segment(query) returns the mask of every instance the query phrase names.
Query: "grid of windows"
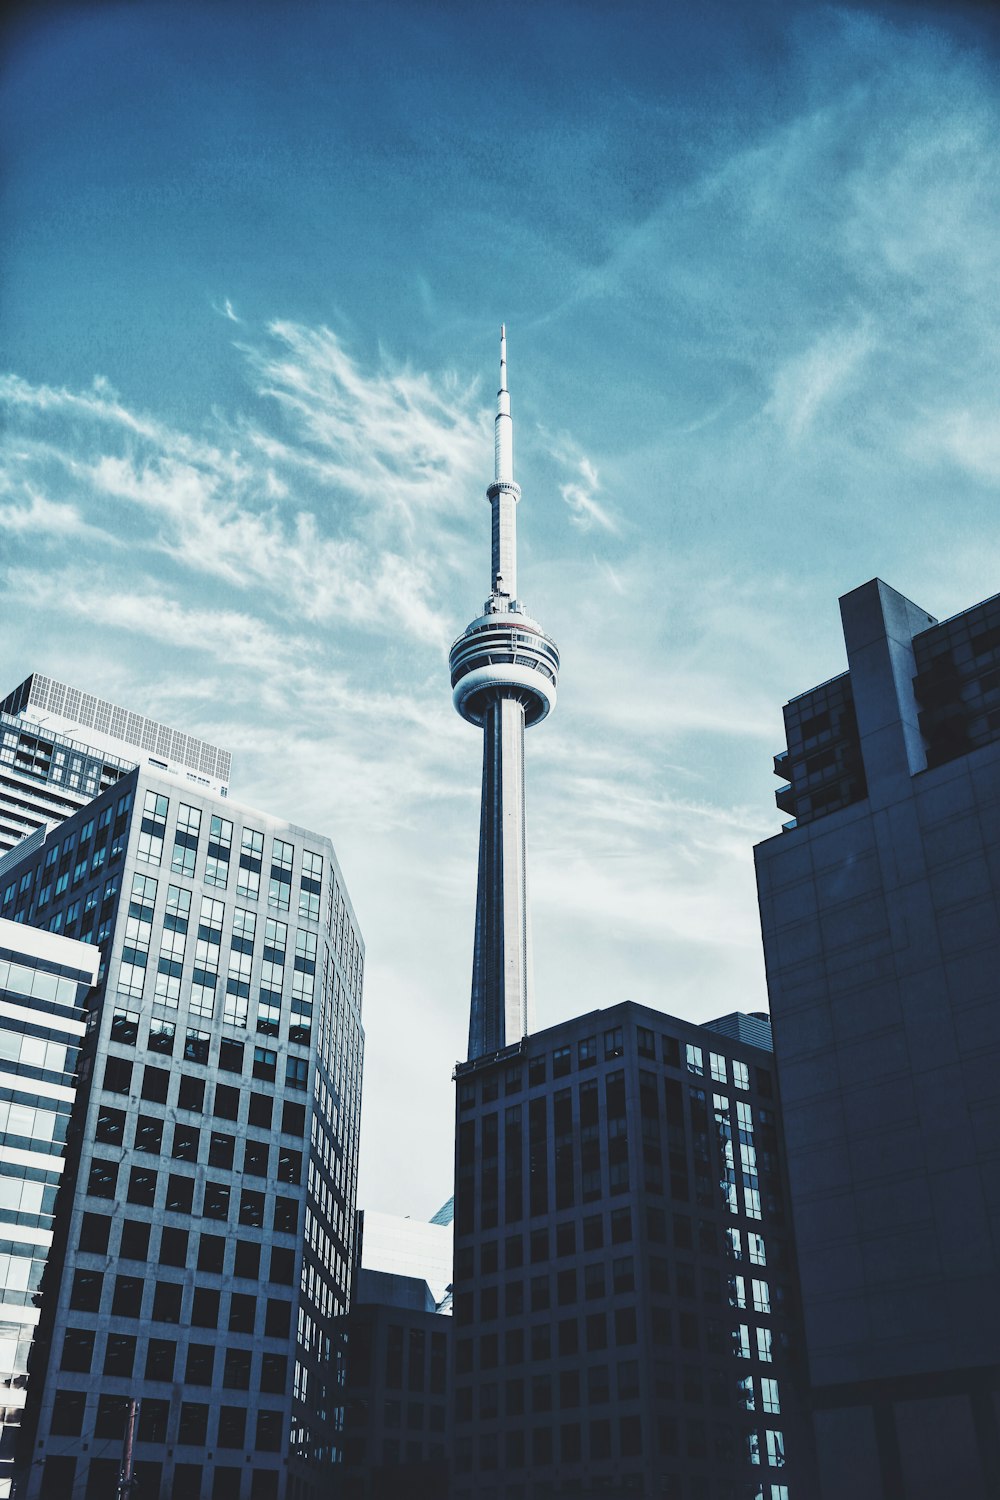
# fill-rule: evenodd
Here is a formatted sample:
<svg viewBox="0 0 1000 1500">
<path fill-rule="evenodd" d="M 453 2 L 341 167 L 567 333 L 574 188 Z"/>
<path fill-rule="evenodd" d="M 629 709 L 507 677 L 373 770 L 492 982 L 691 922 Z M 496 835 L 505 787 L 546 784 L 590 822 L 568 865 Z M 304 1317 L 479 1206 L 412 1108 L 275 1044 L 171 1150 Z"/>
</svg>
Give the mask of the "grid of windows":
<svg viewBox="0 0 1000 1500">
<path fill-rule="evenodd" d="M 669 1491 L 687 1477 L 706 1489 L 736 1481 L 740 1468 L 784 1471 L 786 1427 L 799 1419 L 783 1410 L 783 1374 L 794 1360 L 793 1277 L 771 1072 L 757 1065 L 752 1089 L 748 1045 L 627 1005 L 591 1035 L 586 1019 L 529 1039 L 528 1054 L 479 1061 L 458 1067 L 454 1301 L 456 1344 L 455 1495 L 467 1500 L 493 1482 L 544 1477 L 548 1466 L 563 1465 L 562 1480 Z M 803 1500 L 810 1488 L 790 1470 L 783 1490 Z M 747 1412 L 756 1425 L 754 1444 L 746 1443 Z"/>
<path fill-rule="evenodd" d="M 199 802 L 147 792 L 137 772 L 140 831 L 127 845 L 129 805 L 100 808 L 49 843 L 16 880 L 10 906 L 23 899 L 30 916 L 46 886 L 45 921 L 78 903 L 74 918 L 106 941 L 108 1006 L 95 1005 L 83 1059 L 95 1056 L 92 1120 L 84 1129 L 79 1188 L 84 1213 L 67 1253 L 67 1312 L 58 1314 L 49 1375 L 37 1382 L 40 1434 L 79 1419 L 85 1432 L 112 1426 L 123 1394 L 141 1381 L 146 1444 L 182 1443 L 179 1433 L 200 1431 L 200 1405 L 208 1411 L 200 1458 L 212 1494 L 221 1468 L 209 1450 L 230 1440 L 263 1457 L 260 1473 L 277 1481 L 293 1429 L 296 1448 L 288 1463 L 303 1475 L 329 1461 L 335 1412 L 320 1408 L 330 1320 L 346 1306 L 353 1236 L 361 1055 L 360 1006 L 361 948 L 333 862 L 288 840 L 268 836 L 272 858 L 266 889 L 259 887 L 265 836 Z M 54 1208 L 58 1176 L 20 1176 L 15 1190 L 4 1190 L 0 1172 L 0 1216 L 6 1204 L 26 1223 Z M 75 1074 L 76 1050 L 43 1037 L 26 1037 L 23 1065 Z M 227 1395 L 225 1403 L 178 1401 L 163 1383 L 183 1379 L 192 1392 L 202 1383 Z M 97 1470 L 80 1455 L 75 1479 L 86 1491 Z M 179 1467 L 165 1445 L 159 1458 L 168 1488 Z M 80 1396 L 56 1414 L 55 1384 Z M 235 888 L 229 877 L 234 843 L 239 858 Z M 70 880 L 85 851 L 77 896 Z"/>
</svg>

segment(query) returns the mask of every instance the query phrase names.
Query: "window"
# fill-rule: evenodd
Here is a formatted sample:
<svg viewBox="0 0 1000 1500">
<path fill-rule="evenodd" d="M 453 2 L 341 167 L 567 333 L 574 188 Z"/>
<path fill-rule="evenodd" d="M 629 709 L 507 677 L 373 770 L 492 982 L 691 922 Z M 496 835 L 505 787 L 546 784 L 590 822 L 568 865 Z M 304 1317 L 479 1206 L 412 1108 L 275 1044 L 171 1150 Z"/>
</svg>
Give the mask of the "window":
<svg viewBox="0 0 1000 1500">
<path fill-rule="evenodd" d="M 749 1088 L 749 1067 L 743 1062 L 733 1061 L 733 1076 L 735 1088 L 742 1091 L 747 1091 Z"/>
<path fill-rule="evenodd" d="M 90 1195 L 106 1199 L 115 1199 L 117 1191 L 118 1163 L 110 1160 L 94 1157 L 91 1163 L 87 1191 Z"/>
<path fill-rule="evenodd" d="M 153 1018 L 150 1023 L 148 1039 L 148 1050 L 167 1055 L 173 1055 L 175 1029 L 175 1023 L 170 1021 L 157 1018 Z"/>
<path fill-rule="evenodd" d="M 605 1294 L 605 1272 L 603 1262 L 597 1262 L 584 1266 L 584 1295 L 586 1300 L 595 1300 L 603 1298 Z"/>
<path fill-rule="evenodd" d="M 553 1068 L 553 1079 L 568 1075 L 571 1070 L 571 1053 L 569 1047 L 563 1047 L 554 1050 L 552 1054 Z"/>
<path fill-rule="evenodd" d="M 605 1031 L 604 1036 L 604 1053 L 606 1060 L 622 1056 L 624 1052 L 623 1033 L 623 1028 L 618 1027 Z"/>
<path fill-rule="evenodd" d="M 205 1081 L 182 1073 L 180 1080 L 178 1100 L 178 1107 L 187 1109 L 193 1112 L 202 1112 L 204 1103 Z"/>
<path fill-rule="evenodd" d="M 603 1228 L 603 1218 L 600 1214 L 585 1217 L 583 1221 L 583 1250 L 593 1250 L 602 1248 L 604 1243 Z"/>
<path fill-rule="evenodd" d="M 247 1189 L 243 1189 L 240 1200 L 239 1217 L 239 1223 L 252 1227 L 263 1227 L 265 1199 L 263 1193 L 258 1192 Z"/>
<path fill-rule="evenodd" d="M 174 1159 L 196 1162 L 198 1158 L 200 1139 L 200 1132 L 198 1128 L 182 1124 L 174 1125 L 171 1154 Z"/>
<path fill-rule="evenodd" d="M 244 1042 L 224 1038 L 220 1044 L 219 1067 L 223 1070 L 242 1074 L 244 1057 Z"/>
<path fill-rule="evenodd" d="M 726 1085 L 728 1082 L 726 1060 L 725 1056 L 710 1051 L 709 1055 L 710 1075 L 713 1081 Z"/>
<path fill-rule="evenodd" d="M 238 1240 L 236 1244 L 234 1273 L 236 1277 L 254 1280 L 258 1280 L 260 1273 L 260 1256 L 261 1246 L 257 1243 Z"/>
<path fill-rule="evenodd" d="M 220 1299 L 220 1293 L 215 1290 L 196 1287 L 193 1296 L 191 1318 L 192 1326 L 214 1328 L 218 1326 Z"/>
<path fill-rule="evenodd" d="M 610 1214 L 611 1224 L 611 1240 L 612 1244 L 629 1242 L 632 1238 L 631 1211 L 628 1207 L 614 1210 Z"/>
<path fill-rule="evenodd" d="M 269 1130 L 272 1122 L 273 1100 L 270 1096 L 254 1093 L 250 1094 L 248 1120 L 250 1125 Z"/>
<path fill-rule="evenodd" d="M 199 1403 L 182 1402 L 181 1406 L 178 1435 L 178 1443 L 196 1446 L 204 1446 L 207 1438 L 208 1405 Z"/>
<path fill-rule="evenodd" d="M 627 1345 L 635 1343 L 637 1338 L 637 1324 L 636 1311 L 634 1307 L 626 1307 L 614 1309 L 615 1342 L 617 1346 Z"/>
<path fill-rule="evenodd" d="M 748 1241 L 749 1259 L 753 1264 L 762 1266 L 766 1264 L 766 1255 L 765 1244 L 762 1236 L 753 1231 L 749 1231 L 747 1237 Z"/>
<path fill-rule="evenodd" d="M 284 1394 L 287 1388 L 287 1359 L 284 1355 L 267 1353 L 262 1356 L 260 1384 L 261 1391 L 267 1393 Z"/>
<path fill-rule="evenodd" d="M 132 1335 L 109 1332 L 105 1349 L 104 1374 L 128 1378 L 132 1375 L 136 1350 L 136 1337 Z M 60 1404 L 57 1392 L 56 1410 Z"/>
<path fill-rule="evenodd" d="M 165 1103 L 168 1095 L 170 1075 L 167 1069 L 146 1065 L 143 1069 L 143 1077 L 141 1091 L 141 1097 L 149 1102 Z"/>
<path fill-rule="evenodd" d="M 277 1197 L 274 1203 L 273 1226 L 276 1231 L 293 1234 L 297 1231 L 298 1213 L 298 1205 L 295 1199 Z"/>
<path fill-rule="evenodd" d="M 167 1340 L 150 1338 L 147 1347 L 145 1378 L 149 1380 L 172 1382 L 177 1343 Z"/>
<path fill-rule="evenodd" d="M 64 1337 L 60 1369 L 82 1373 L 90 1373 L 96 1334 L 91 1330 L 67 1328 Z"/>
<path fill-rule="evenodd" d="M 247 1175 L 266 1177 L 268 1173 L 269 1161 L 269 1149 L 266 1143 L 247 1138 L 245 1145 L 243 1172 Z"/>
<path fill-rule="evenodd" d="M 139 1205 L 152 1207 L 155 1201 L 157 1174 L 155 1170 L 142 1167 L 131 1167 L 127 1197 L 129 1202 Z"/>
<path fill-rule="evenodd" d="M 295 1252 L 285 1247 L 275 1246 L 271 1249 L 269 1279 L 272 1282 L 291 1285 L 294 1279 L 294 1272 Z"/>
<path fill-rule="evenodd" d="M 239 1109 L 240 1089 L 219 1083 L 216 1086 L 215 1091 L 213 1112 L 216 1117 L 233 1120 L 238 1120 Z"/>
<path fill-rule="evenodd" d="M 254 1077 L 263 1081 L 275 1081 L 276 1075 L 276 1066 L 277 1054 L 272 1050 L 256 1047 L 254 1051 L 252 1072 Z"/>
<path fill-rule="evenodd" d="M 293 845 L 278 839 L 273 839 L 272 858 L 268 897 L 268 905 L 272 908 L 281 911 L 288 911 L 290 906 L 290 894 L 292 875 Z"/>
<path fill-rule="evenodd" d="M 286 1301 L 268 1298 L 266 1307 L 264 1336 L 279 1338 L 287 1337 L 290 1322 L 291 1304 Z"/>
<path fill-rule="evenodd" d="M 144 1283 L 142 1277 L 116 1276 L 112 1305 L 112 1315 L 138 1319 L 141 1315 L 142 1296 Z"/>
<path fill-rule="evenodd" d="M 304 1090 L 307 1086 L 307 1059 L 288 1057 L 286 1067 L 286 1086 Z"/>
<path fill-rule="evenodd" d="M 137 1435 L 139 1442 L 163 1444 L 166 1440 L 167 1426 L 170 1404 L 168 1400 L 144 1397 L 140 1405 Z M 142 1471 L 145 1466 L 141 1459 L 137 1465 L 140 1484 Z"/>
<path fill-rule="evenodd" d="M 700 1075 L 704 1073 L 703 1053 L 701 1048 L 689 1043 L 686 1047 L 686 1066 L 689 1073 Z"/>
<path fill-rule="evenodd" d="M 161 1153 L 163 1124 L 162 1119 L 140 1114 L 137 1119 L 134 1148 L 138 1151 L 157 1155 Z"/>
<path fill-rule="evenodd" d="M 198 841 L 201 823 L 201 811 L 182 802 L 178 811 L 171 868 L 173 873 L 189 877 L 194 876 Z"/>
<path fill-rule="evenodd" d="M 137 1012 L 116 1008 L 113 1014 L 110 1039 L 122 1045 L 135 1045 L 138 1035 L 138 1028 L 139 1016 Z"/>
<path fill-rule="evenodd" d="M 123 1259 L 145 1262 L 148 1258 L 150 1234 L 150 1224 L 141 1221 L 126 1219 L 122 1225 L 119 1253 Z"/>
<path fill-rule="evenodd" d="M 209 1058 L 210 1033 L 189 1029 L 186 1035 L 184 1051 L 185 1060 L 203 1065 L 207 1065 Z"/>
<path fill-rule="evenodd" d="M 111 1217 L 98 1214 L 85 1212 L 82 1219 L 79 1250 L 101 1255 L 106 1254 L 108 1250 L 111 1222 Z"/>
<path fill-rule="evenodd" d="M 323 863 L 321 855 L 303 850 L 299 900 L 299 917 L 318 922 L 322 885 Z"/>
<path fill-rule="evenodd" d="M 218 1446 L 222 1448 L 242 1448 L 244 1444 L 246 1413 L 245 1409 L 231 1406 L 222 1406 L 219 1411 L 218 1426 Z"/>
<path fill-rule="evenodd" d="M 130 1092 L 133 1065 L 131 1061 L 113 1056 L 108 1056 L 105 1063 L 103 1086 L 106 1091 L 126 1094 Z"/>
<path fill-rule="evenodd" d="M 210 824 L 205 875 L 205 884 L 225 888 L 228 880 L 231 851 L 233 826 L 232 822 L 213 815 Z"/>
<path fill-rule="evenodd" d="M 261 832 L 246 827 L 242 832 L 237 885 L 237 896 L 255 900 L 259 897 L 260 877 L 263 849 L 263 836 Z"/>
<path fill-rule="evenodd" d="M 94 1435 L 99 1438 L 112 1439 L 120 1439 L 124 1436 L 127 1406 L 127 1398 L 123 1395 L 100 1395 L 98 1399 L 97 1413 L 94 1428 Z"/>
<path fill-rule="evenodd" d="M 235 1137 L 221 1132 L 213 1131 L 210 1136 L 209 1157 L 209 1165 L 227 1170 L 231 1170 L 233 1166 L 235 1145 Z"/>
<path fill-rule="evenodd" d="M 233 1293 L 230 1298 L 229 1321 L 229 1332 L 253 1334 L 255 1328 L 256 1308 L 256 1298 L 252 1295 L 237 1293 Z"/>
<path fill-rule="evenodd" d="M 169 1227 L 164 1227 L 161 1233 L 159 1256 L 160 1264 L 178 1267 L 186 1269 L 189 1232 L 184 1229 Z"/>
<path fill-rule="evenodd" d="M 769 1314 L 771 1310 L 770 1296 L 768 1284 L 761 1280 L 753 1279 L 751 1284 L 754 1310 L 760 1314 Z"/>
<path fill-rule="evenodd" d="M 152 1321 L 179 1324 L 181 1316 L 183 1288 L 179 1283 L 158 1281 L 155 1283 Z"/>
<path fill-rule="evenodd" d="M 597 1061 L 597 1040 L 595 1035 L 581 1040 L 578 1044 L 578 1061 L 580 1068 L 595 1066 Z"/>
<path fill-rule="evenodd" d="M 228 1185 L 214 1182 L 206 1182 L 204 1191 L 203 1212 L 204 1217 L 219 1220 L 228 1220 L 230 1195 L 230 1189 Z"/>
<path fill-rule="evenodd" d="M 194 1179 L 178 1174 L 170 1173 L 168 1177 L 166 1202 L 165 1207 L 167 1211 L 190 1214 L 193 1208 Z"/>
<path fill-rule="evenodd" d="M 223 1380 L 223 1388 L 232 1389 L 248 1390 L 250 1386 L 251 1354 L 250 1350 L 236 1349 L 226 1349 L 225 1354 Z"/>
<path fill-rule="evenodd" d="M 214 1368 L 215 1345 L 192 1343 L 188 1349 L 185 1373 L 185 1381 L 191 1385 L 211 1386 L 213 1380 Z"/>
<path fill-rule="evenodd" d="M 781 1409 L 779 1395 L 778 1384 L 775 1379 L 766 1377 L 761 1379 L 761 1385 L 762 1407 L 765 1412 L 771 1414 L 779 1414 Z"/>
<path fill-rule="evenodd" d="M 168 798 L 152 791 L 147 791 L 145 795 L 137 853 L 139 859 L 151 864 L 159 865 L 161 861 L 168 805 Z"/>
<path fill-rule="evenodd" d="M 633 1291 L 635 1287 L 634 1265 L 633 1258 L 629 1256 L 613 1260 L 613 1290 L 616 1295 Z"/>
<path fill-rule="evenodd" d="M 199 1241 L 198 1270 L 213 1273 L 223 1273 L 226 1240 L 223 1236 L 202 1233 Z"/>
<path fill-rule="evenodd" d="M 772 1345 L 772 1333 L 770 1328 L 758 1327 L 756 1332 L 758 1351 L 758 1357 L 761 1362 L 772 1362 L 773 1358 Z"/>
</svg>

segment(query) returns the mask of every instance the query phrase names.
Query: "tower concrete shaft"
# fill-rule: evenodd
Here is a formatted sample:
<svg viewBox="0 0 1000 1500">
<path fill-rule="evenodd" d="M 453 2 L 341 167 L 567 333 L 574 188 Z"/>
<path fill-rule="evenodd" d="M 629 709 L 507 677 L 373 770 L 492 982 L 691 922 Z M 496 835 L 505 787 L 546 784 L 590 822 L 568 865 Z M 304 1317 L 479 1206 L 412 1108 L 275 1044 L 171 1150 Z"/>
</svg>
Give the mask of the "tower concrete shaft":
<svg viewBox="0 0 1000 1500">
<path fill-rule="evenodd" d="M 495 476 L 486 493 L 492 508 L 492 591 L 482 613 L 452 646 L 450 661 L 454 703 L 461 716 L 484 730 L 484 748 L 477 903 L 469 1040 L 469 1059 L 498 1051 L 528 1033 L 533 1027 L 533 987 L 530 921 L 527 890 L 524 773 L 524 730 L 543 719 L 555 704 L 559 657 L 555 644 L 527 614 L 516 596 L 516 508 L 521 493 L 513 478 L 512 424 L 506 367 L 506 334 L 502 327 L 500 384 L 495 425 Z"/>
</svg>

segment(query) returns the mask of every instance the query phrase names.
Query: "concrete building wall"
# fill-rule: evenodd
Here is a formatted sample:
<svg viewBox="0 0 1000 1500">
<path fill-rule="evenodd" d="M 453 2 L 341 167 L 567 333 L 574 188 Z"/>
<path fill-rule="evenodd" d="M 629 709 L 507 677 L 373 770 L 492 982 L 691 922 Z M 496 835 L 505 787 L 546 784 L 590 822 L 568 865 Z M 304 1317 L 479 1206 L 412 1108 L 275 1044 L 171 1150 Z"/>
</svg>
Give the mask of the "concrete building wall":
<svg viewBox="0 0 1000 1500">
<path fill-rule="evenodd" d="M 824 1499 L 869 1494 L 882 1500 L 947 1493 L 980 1498 L 1000 1493 L 996 1413 L 1000 1381 L 1000 1007 L 996 1006 L 1000 948 L 1000 743 L 990 743 L 928 770 L 915 693 L 913 637 L 935 624 L 926 613 L 876 580 L 841 601 L 867 796 L 757 846 L 757 871 L 775 1046 L 781 1083 L 810 1372 Z"/>
</svg>

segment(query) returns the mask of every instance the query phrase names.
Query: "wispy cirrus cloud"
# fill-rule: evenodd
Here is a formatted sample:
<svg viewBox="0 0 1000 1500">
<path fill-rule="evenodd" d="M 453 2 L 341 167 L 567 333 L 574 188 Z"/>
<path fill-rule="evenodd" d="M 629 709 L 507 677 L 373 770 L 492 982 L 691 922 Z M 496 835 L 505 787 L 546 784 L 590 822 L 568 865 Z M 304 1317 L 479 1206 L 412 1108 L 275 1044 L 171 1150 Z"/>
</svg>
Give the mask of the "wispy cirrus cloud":
<svg viewBox="0 0 1000 1500">
<path fill-rule="evenodd" d="M 436 580 L 447 580 L 472 477 L 482 458 L 484 423 L 473 389 L 390 364 L 365 371 L 331 332 L 276 322 L 258 344 L 243 349 L 263 403 L 260 412 L 235 423 L 215 414 L 204 436 L 186 433 L 128 407 L 104 380 L 81 392 L 30 384 L 14 375 L 0 379 L 0 399 L 25 439 L 8 450 L 8 488 L 23 499 L 13 515 L 13 525 L 67 529 L 73 516 L 113 533 L 125 523 L 134 547 L 167 556 L 180 571 L 208 575 L 235 589 L 266 597 L 275 612 L 385 634 L 400 632 L 443 650 L 454 623 L 443 618 Z M 60 514 L 30 499 L 40 475 L 56 467 L 73 500 Z M 279 421 L 268 426 L 270 402 L 277 401 Z"/>
</svg>

